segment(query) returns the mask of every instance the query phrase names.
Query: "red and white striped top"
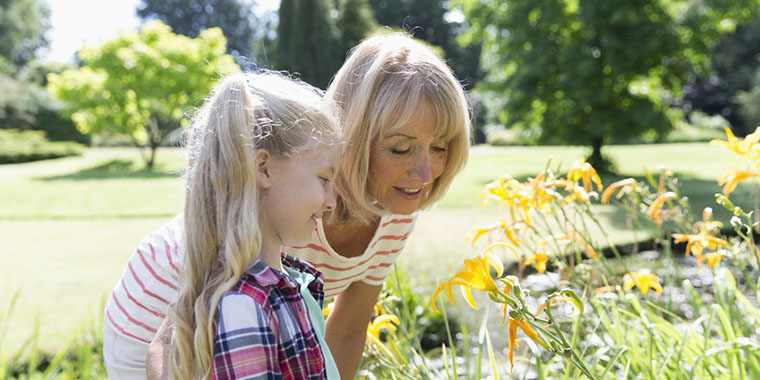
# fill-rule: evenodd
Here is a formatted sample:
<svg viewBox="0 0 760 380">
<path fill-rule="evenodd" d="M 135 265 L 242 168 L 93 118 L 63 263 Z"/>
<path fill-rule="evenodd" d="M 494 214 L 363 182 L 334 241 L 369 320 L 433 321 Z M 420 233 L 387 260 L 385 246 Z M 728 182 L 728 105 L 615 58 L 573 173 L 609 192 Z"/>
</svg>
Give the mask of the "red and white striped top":
<svg viewBox="0 0 760 380">
<path fill-rule="evenodd" d="M 113 291 L 105 310 L 107 323 L 119 334 L 146 343 L 151 341 L 166 315 L 169 304 L 177 299 L 179 267 L 183 251 L 183 220 L 180 214 L 161 228 L 145 237 L 139 244 Z M 309 245 L 297 248 L 289 247 L 285 249 L 289 254 L 309 262 L 325 275 L 324 298 L 333 297 L 346 289 L 353 282 L 360 281 L 378 286 L 384 282 L 414 225 L 417 214 L 409 215 L 387 215 L 382 217 L 378 228 L 364 253 L 358 257 L 346 258 L 339 255 L 326 242 L 321 219 Z"/>
<path fill-rule="evenodd" d="M 406 240 L 411 232 L 417 217 L 417 213 L 410 215 L 389 215 L 383 216 L 375 233 L 366 250 L 359 256 L 349 258 L 342 256 L 335 252 L 325 239 L 325 235 L 321 219 L 317 223 L 317 227 L 311 243 L 303 247 L 289 247 L 285 249 L 289 254 L 311 263 L 318 270 L 323 273 L 325 279 L 324 288 L 325 298 L 336 296 L 343 291 L 353 282 L 360 281 L 373 285 L 379 285 L 383 284 L 389 273 L 394 262 L 404 247 Z"/>
</svg>

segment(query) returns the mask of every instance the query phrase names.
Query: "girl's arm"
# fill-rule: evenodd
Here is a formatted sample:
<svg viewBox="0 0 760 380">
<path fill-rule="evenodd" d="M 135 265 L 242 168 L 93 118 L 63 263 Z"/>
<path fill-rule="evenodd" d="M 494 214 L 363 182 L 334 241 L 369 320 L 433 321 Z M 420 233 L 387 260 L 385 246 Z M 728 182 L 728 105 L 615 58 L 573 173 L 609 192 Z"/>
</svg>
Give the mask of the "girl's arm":
<svg viewBox="0 0 760 380">
<path fill-rule="evenodd" d="M 370 285 L 363 282 L 354 282 L 344 291 L 337 296 L 334 308 L 326 322 L 326 341 L 335 360 L 342 379 L 347 380 L 355 379 L 361 360 L 366 338 L 366 333 L 373 309 L 383 285 Z"/>
<path fill-rule="evenodd" d="M 250 297 L 237 293 L 229 293 L 222 298 L 219 304 L 218 322 L 214 342 L 213 375 L 217 379 L 266 378 L 272 378 L 281 376 L 281 369 L 278 361 L 277 340 L 269 324 L 269 318 L 263 308 Z"/>
<path fill-rule="evenodd" d="M 168 319 L 164 319 L 149 347 L 146 362 L 146 370 L 148 380 L 164 380 L 168 379 L 168 363 L 170 346 L 173 326 Z"/>
</svg>

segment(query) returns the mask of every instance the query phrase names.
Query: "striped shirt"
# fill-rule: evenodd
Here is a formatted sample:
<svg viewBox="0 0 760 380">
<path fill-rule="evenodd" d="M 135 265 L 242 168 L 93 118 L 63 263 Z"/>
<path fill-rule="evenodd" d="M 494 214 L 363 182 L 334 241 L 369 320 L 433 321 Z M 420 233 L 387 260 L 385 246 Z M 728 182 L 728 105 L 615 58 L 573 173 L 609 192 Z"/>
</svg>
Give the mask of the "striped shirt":
<svg viewBox="0 0 760 380">
<path fill-rule="evenodd" d="M 406 241 L 413 228 L 417 214 L 409 215 L 387 215 L 382 217 L 377 230 L 363 254 L 355 257 L 344 257 L 335 252 L 326 241 L 322 222 L 319 218 L 311 243 L 302 247 L 287 247 L 286 252 L 310 263 L 325 275 L 325 283 L 324 292 L 326 298 L 335 296 L 342 292 L 353 282 L 361 281 L 371 285 L 382 285 L 389 274 L 393 264 L 404 247 Z"/>
<path fill-rule="evenodd" d="M 257 260 L 246 272 L 234 287 L 221 298 L 215 320 L 213 379 L 323 379 L 327 378 L 325 360 L 314 328 L 307 313 L 307 307 L 299 291 L 300 284 L 288 274 L 280 272 Z M 282 265 L 313 276 L 307 288 L 318 304 L 322 305 L 323 295 L 320 274 L 303 261 L 284 255 Z"/>
<path fill-rule="evenodd" d="M 105 310 L 106 321 L 118 334 L 149 344 L 167 313 L 169 305 L 177 299 L 179 266 L 183 252 L 183 217 L 179 215 L 162 227 L 145 237 L 139 244 L 113 291 Z M 324 292 L 326 297 L 333 297 L 347 288 L 351 283 L 359 281 L 374 285 L 381 285 L 388 275 L 392 265 L 403 248 L 406 240 L 414 225 L 417 215 L 387 215 L 382 217 L 378 228 L 364 254 L 349 259 L 339 255 L 326 243 L 323 227 L 320 219 L 311 243 L 301 248 L 285 248 L 288 253 L 310 263 L 323 273 L 325 280 Z"/>
</svg>

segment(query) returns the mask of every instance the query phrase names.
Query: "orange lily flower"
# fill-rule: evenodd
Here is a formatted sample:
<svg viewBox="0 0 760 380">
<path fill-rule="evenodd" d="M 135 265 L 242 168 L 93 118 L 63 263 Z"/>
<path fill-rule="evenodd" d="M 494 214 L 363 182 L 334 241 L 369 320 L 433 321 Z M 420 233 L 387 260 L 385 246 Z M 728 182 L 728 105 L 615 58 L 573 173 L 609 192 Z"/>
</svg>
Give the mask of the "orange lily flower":
<svg viewBox="0 0 760 380">
<path fill-rule="evenodd" d="M 608 203 L 610 197 L 616 190 L 621 189 L 625 189 L 619 193 L 617 197 L 619 199 L 627 192 L 635 192 L 638 188 L 638 184 L 634 178 L 627 178 L 613 183 L 608 186 L 606 190 L 602 193 L 601 200 L 602 203 Z"/>
<path fill-rule="evenodd" d="M 591 165 L 591 164 L 581 159 L 574 162 L 573 166 L 566 176 L 570 181 L 575 182 L 582 179 L 583 185 L 583 189 L 588 193 L 592 188 L 592 182 L 596 185 L 598 190 L 601 191 L 603 187 L 599 176 L 595 169 Z"/>
<path fill-rule="evenodd" d="M 503 265 L 500 259 L 488 251 L 496 246 L 505 246 L 512 250 L 517 257 L 517 253 L 512 247 L 505 243 L 494 243 L 488 247 L 480 254 L 473 259 L 466 259 L 464 262 L 464 269 L 456 273 L 449 279 L 440 285 L 434 292 L 431 303 L 433 311 L 438 312 L 435 303 L 437 297 L 444 289 L 451 304 L 455 304 L 453 297 L 452 286 L 457 285 L 462 286 L 462 292 L 466 301 L 473 309 L 478 310 L 474 302 L 471 291 L 472 289 L 493 292 L 498 292 L 499 288 L 490 274 L 490 267 L 493 267 L 497 272 L 497 277 L 501 276 L 503 272 Z"/>
<path fill-rule="evenodd" d="M 518 327 L 531 339 L 542 346 L 542 347 L 548 351 L 552 351 L 538 336 L 536 332 L 532 329 L 528 323 L 523 320 L 510 318 L 508 323 L 509 341 L 509 350 L 508 354 L 510 361 L 511 368 L 513 369 L 513 355 L 514 349 L 519 347 L 516 341 L 517 329 Z"/>
<path fill-rule="evenodd" d="M 658 196 L 652 203 L 649 207 L 647 211 L 647 215 L 651 217 L 656 223 L 659 228 L 662 224 L 663 220 L 662 221 L 661 210 L 663 205 L 665 201 L 674 199 L 678 196 L 673 192 L 667 192 Z"/>
<path fill-rule="evenodd" d="M 658 277 L 654 274 L 647 271 L 643 271 L 639 272 L 636 271 L 624 274 L 624 287 L 627 289 L 631 289 L 635 285 L 643 295 L 647 294 L 650 288 L 654 289 L 658 294 L 662 294 L 662 287 L 659 283 Z"/>
<path fill-rule="evenodd" d="M 718 183 L 720 186 L 724 186 L 722 191 L 723 195 L 728 196 L 734 191 L 738 184 L 740 182 L 749 178 L 758 176 L 758 173 L 752 171 L 740 170 L 736 170 L 723 176 L 718 179 Z"/>
</svg>

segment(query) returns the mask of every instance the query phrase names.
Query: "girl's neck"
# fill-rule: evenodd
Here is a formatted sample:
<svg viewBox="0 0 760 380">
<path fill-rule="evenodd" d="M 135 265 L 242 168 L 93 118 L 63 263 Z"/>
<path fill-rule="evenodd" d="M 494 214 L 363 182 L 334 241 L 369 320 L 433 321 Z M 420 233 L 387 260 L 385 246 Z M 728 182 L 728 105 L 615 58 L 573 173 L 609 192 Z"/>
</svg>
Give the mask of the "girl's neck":
<svg viewBox="0 0 760 380">
<path fill-rule="evenodd" d="M 281 250 L 281 244 L 278 242 L 270 242 L 266 240 L 268 239 L 263 239 L 262 242 L 259 259 L 266 264 L 276 270 L 283 272 L 284 270 L 282 264 L 280 252 Z"/>
</svg>

